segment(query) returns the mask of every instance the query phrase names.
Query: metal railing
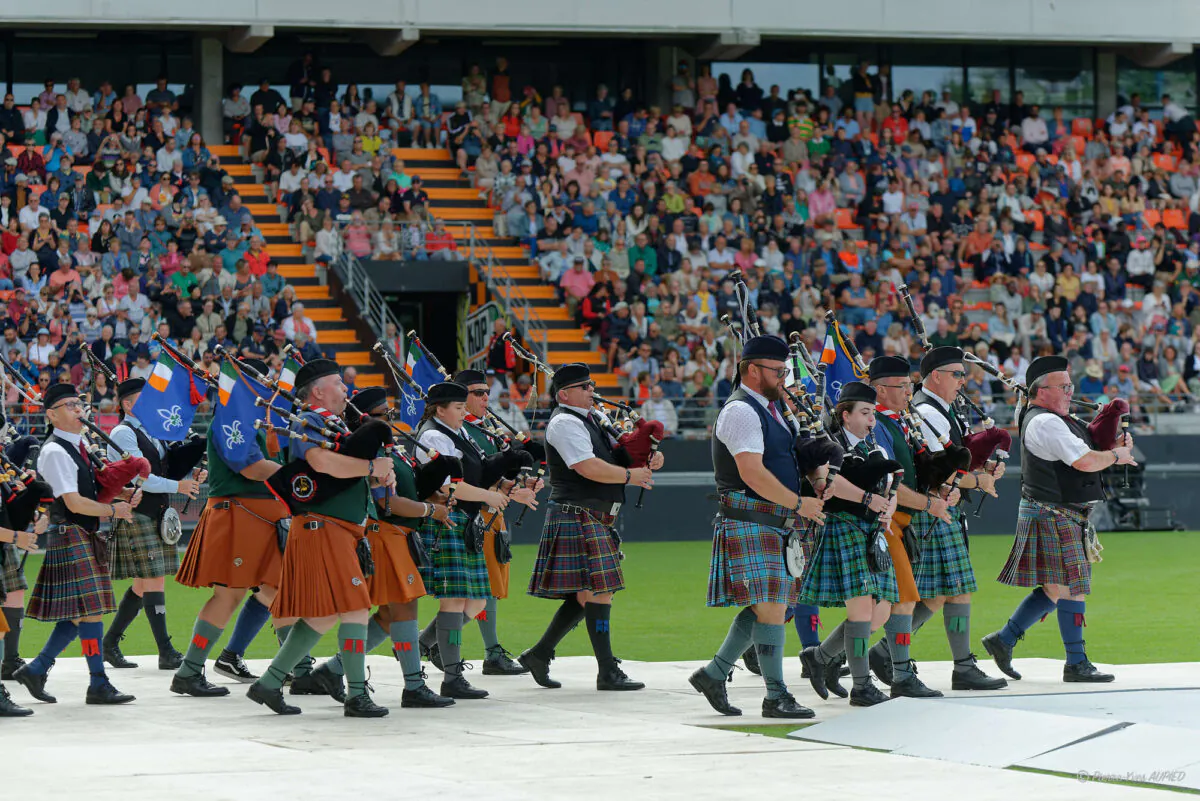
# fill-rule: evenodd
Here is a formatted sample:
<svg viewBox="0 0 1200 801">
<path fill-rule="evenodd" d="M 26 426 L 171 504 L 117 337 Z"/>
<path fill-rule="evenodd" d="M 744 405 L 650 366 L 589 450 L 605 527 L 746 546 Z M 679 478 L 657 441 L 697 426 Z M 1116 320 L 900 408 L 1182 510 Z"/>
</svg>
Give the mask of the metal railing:
<svg viewBox="0 0 1200 801">
<path fill-rule="evenodd" d="M 486 284 L 496 302 L 502 307 L 507 318 L 521 324 L 521 333 L 526 344 L 540 359 L 548 360 L 548 330 L 535 311 L 533 306 L 507 268 L 496 259 L 491 249 L 479 235 L 476 225 L 470 221 L 455 221 L 445 220 L 445 225 L 459 227 L 467 232 L 465 238 L 468 257 L 485 278 Z"/>
<path fill-rule="evenodd" d="M 385 338 L 388 323 L 394 324 L 396 332 L 402 332 L 402 329 L 383 296 L 377 289 L 358 258 L 348 251 L 344 251 L 334 264 L 338 275 L 342 281 L 344 289 L 354 300 L 358 308 L 360 316 L 380 341 Z"/>
</svg>

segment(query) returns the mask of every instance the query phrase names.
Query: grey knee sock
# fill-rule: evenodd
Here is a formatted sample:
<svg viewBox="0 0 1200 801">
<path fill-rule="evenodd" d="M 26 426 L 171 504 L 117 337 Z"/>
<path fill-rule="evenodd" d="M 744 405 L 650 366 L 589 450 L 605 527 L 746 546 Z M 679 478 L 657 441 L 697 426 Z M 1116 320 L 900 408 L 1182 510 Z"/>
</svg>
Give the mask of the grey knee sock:
<svg viewBox="0 0 1200 801">
<path fill-rule="evenodd" d="M 911 636 L 912 622 L 912 616 L 893 613 L 885 624 L 885 636 L 879 641 L 888 643 L 889 657 L 892 663 L 893 676 L 896 681 L 905 679 L 913 675 L 909 649 Z"/>
<path fill-rule="evenodd" d="M 948 642 L 950 646 L 952 657 L 956 662 L 967 659 L 971 655 L 970 634 L 970 603 L 956 603 L 946 602 L 943 608 L 944 624 Z M 972 666 L 955 664 L 955 670 L 967 670 Z"/>
<path fill-rule="evenodd" d="M 704 669 L 711 678 L 723 680 L 729 676 L 737 660 L 753 642 L 753 628 L 756 618 L 752 608 L 746 607 L 734 619 L 726 637 L 713 659 Z"/>
<path fill-rule="evenodd" d="M 371 617 L 367 625 L 367 632 L 364 645 L 366 653 L 370 653 L 388 638 L 388 634 L 378 623 L 375 618 Z M 340 676 L 344 675 L 344 667 L 342 661 L 341 650 L 323 664 L 336 675 Z"/>
<path fill-rule="evenodd" d="M 463 614 L 459 612 L 439 612 L 436 618 L 437 643 L 445 670 L 447 680 L 461 676 L 463 670 L 461 658 L 461 649 Z"/>
<path fill-rule="evenodd" d="M 753 628 L 753 638 L 767 690 L 767 699 L 775 699 L 787 692 L 783 671 L 783 649 L 785 644 L 786 632 L 784 625 L 755 622 Z"/>
<path fill-rule="evenodd" d="M 817 654 L 823 663 L 828 663 L 840 659 L 842 655 L 846 653 L 845 638 L 846 620 L 829 633 L 817 648 Z"/>
<path fill-rule="evenodd" d="M 871 626 L 870 621 L 846 621 L 844 625 L 844 646 L 855 688 L 861 688 L 870 682 L 868 651 L 868 644 L 871 633 Z"/>
<path fill-rule="evenodd" d="M 934 611 L 922 601 L 917 603 L 912 614 L 912 634 L 918 632 L 924 624 L 933 617 Z"/>
<path fill-rule="evenodd" d="M 426 649 L 430 648 L 438 643 L 437 624 L 437 616 L 435 616 L 423 630 L 422 628 L 419 638 L 420 645 Z"/>
</svg>

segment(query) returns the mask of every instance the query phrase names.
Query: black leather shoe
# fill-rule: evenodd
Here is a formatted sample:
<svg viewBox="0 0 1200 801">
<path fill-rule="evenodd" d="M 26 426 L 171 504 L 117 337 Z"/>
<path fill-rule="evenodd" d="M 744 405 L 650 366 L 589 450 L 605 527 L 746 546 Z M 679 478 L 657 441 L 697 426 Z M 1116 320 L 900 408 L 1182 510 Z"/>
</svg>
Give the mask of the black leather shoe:
<svg viewBox="0 0 1200 801">
<path fill-rule="evenodd" d="M 890 694 L 892 698 L 902 697 L 917 698 L 939 698 L 944 696 L 942 692 L 928 687 L 917 677 L 915 664 L 910 660 L 909 667 L 911 671 L 911 675 L 893 682 L 891 686 Z"/>
<path fill-rule="evenodd" d="M 13 678 L 28 690 L 32 697 L 42 702 L 52 704 L 57 703 L 57 698 L 45 692 L 45 686 L 48 678 L 46 674 L 35 674 L 31 673 L 28 666 L 23 666 L 14 672 Z"/>
<path fill-rule="evenodd" d="M 761 668 L 755 646 L 751 645 L 742 655 L 744 665 L 747 670 L 756 675 L 761 676 Z"/>
<path fill-rule="evenodd" d="M 1002 640 L 999 632 L 994 632 L 983 637 L 981 642 L 986 651 L 994 660 L 998 668 L 1006 675 L 1015 680 L 1020 680 L 1023 676 L 1012 667 L 1013 648 Z"/>
<path fill-rule="evenodd" d="M 527 674 L 530 670 L 512 660 L 512 654 L 500 647 L 489 651 L 483 664 L 482 671 L 483 675 L 503 675 L 510 676 Z"/>
<path fill-rule="evenodd" d="M 1115 680 L 1115 675 L 1101 672 L 1086 658 L 1082 662 L 1074 664 L 1065 664 L 1063 671 L 1063 681 L 1070 683 L 1107 683 Z"/>
<path fill-rule="evenodd" d="M 214 664 L 214 672 L 241 683 L 252 683 L 259 678 L 249 670 L 242 656 L 228 651 L 223 651 Z"/>
<path fill-rule="evenodd" d="M 248 686 L 246 696 L 255 702 L 265 706 L 280 715 L 297 715 L 303 711 L 298 707 L 287 705 L 281 689 L 274 689 L 263 686 L 258 681 Z"/>
<path fill-rule="evenodd" d="M 105 681 L 99 688 L 89 687 L 86 694 L 86 704 L 93 705 L 119 705 L 129 703 L 135 700 L 135 696 L 118 691 L 110 682 Z"/>
<path fill-rule="evenodd" d="M 138 665 L 126 659 L 120 649 L 119 640 L 115 641 L 111 641 L 106 638 L 102 644 L 102 654 L 104 662 L 116 669 L 130 669 L 137 668 Z"/>
<path fill-rule="evenodd" d="M 825 664 L 821 661 L 817 646 L 811 646 L 802 650 L 798 657 L 803 667 L 802 674 L 808 678 L 813 689 L 822 700 L 827 700 L 829 696 L 829 691 L 825 681 Z"/>
<path fill-rule="evenodd" d="M 870 707 L 890 700 L 874 683 L 869 681 L 862 687 L 853 687 L 850 692 L 850 705 L 857 707 Z"/>
<path fill-rule="evenodd" d="M 389 713 L 389 709 L 376 704 L 371 698 L 369 693 L 365 692 L 358 695 L 347 698 L 344 704 L 344 717 L 377 718 L 386 717 Z"/>
<path fill-rule="evenodd" d="M 889 652 L 879 647 L 873 647 L 868 651 L 869 665 L 871 670 L 879 681 L 886 685 L 891 685 L 893 681 L 893 671 Z"/>
<path fill-rule="evenodd" d="M 529 670 L 536 683 L 545 688 L 554 689 L 561 688 L 561 683 L 551 678 L 549 674 L 550 663 L 553 659 L 553 654 L 548 658 L 544 659 L 531 649 L 525 651 L 518 657 L 518 661 L 521 665 Z"/>
<path fill-rule="evenodd" d="M 33 710 L 22 707 L 13 702 L 6 688 L 0 685 L 0 717 L 25 717 L 33 715 Z"/>
<path fill-rule="evenodd" d="M 703 667 L 691 674 L 688 681 L 694 689 L 703 695 L 715 711 L 728 716 L 742 716 L 742 710 L 731 705 L 727 696 L 726 686 L 727 680 L 712 679 Z"/>
<path fill-rule="evenodd" d="M 447 679 L 442 682 L 440 689 L 440 695 L 446 698 L 464 700 L 480 700 L 488 697 L 488 691 L 472 686 L 461 674 Z"/>
<path fill-rule="evenodd" d="M 169 644 L 166 651 L 160 651 L 158 658 L 158 666 L 159 670 L 168 671 L 177 671 L 183 664 L 184 655 Z"/>
<path fill-rule="evenodd" d="M 14 672 L 27 663 L 19 657 L 13 657 L 10 659 L 5 659 L 0 666 L 0 680 L 7 681 L 14 681 Z"/>
<path fill-rule="evenodd" d="M 848 693 L 839 680 L 842 675 L 843 664 L 842 658 L 836 661 L 825 664 L 824 678 L 824 682 L 827 689 L 839 698 L 846 698 Z"/>
<path fill-rule="evenodd" d="M 610 662 L 601 666 L 598 673 L 596 685 L 598 691 L 633 691 L 645 689 L 644 683 L 630 679 L 619 666 L 621 659 L 614 659 Z"/>
<path fill-rule="evenodd" d="M 172 678 L 170 689 L 174 693 L 196 697 L 217 697 L 228 696 L 230 693 L 228 688 L 212 684 L 206 680 L 205 674 L 202 672 L 193 676 L 182 677 L 177 674 Z"/>
<path fill-rule="evenodd" d="M 1007 681 L 1003 678 L 993 678 L 984 673 L 977 667 L 975 654 L 971 654 L 963 660 L 956 661 L 952 676 L 952 690 L 997 690 L 1007 686 Z"/>
<path fill-rule="evenodd" d="M 306 675 L 294 677 L 288 692 L 293 695 L 327 695 L 339 703 L 345 704 L 346 698 L 342 677 L 335 674 L 324 663 Z"/>
<path fill-rule="evenodd" d="M 423 685 L 415 690 L 404 689 L 402 695 L 401 708 L 443 708 L 455 705 L 454 698 L 447 698 L 433 692 L 428 686 Z"/>
<path fill-rule="evenodd" d="M 775 699 L 765 698 L 762 703 L 762 716 L 766 718 L 797 719 L 810 719 L 816 716 L 814 711 L 797 703 L 794 697 L 789 693 L 784 693 Z"/>
</svg>

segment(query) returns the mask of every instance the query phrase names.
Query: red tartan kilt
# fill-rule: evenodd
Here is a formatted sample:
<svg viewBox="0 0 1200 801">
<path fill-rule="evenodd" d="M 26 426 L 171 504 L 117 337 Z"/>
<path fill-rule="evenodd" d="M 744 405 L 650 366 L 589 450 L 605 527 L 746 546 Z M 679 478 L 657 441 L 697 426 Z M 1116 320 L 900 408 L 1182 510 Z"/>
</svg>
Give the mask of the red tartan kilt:
<svg viewBox="0 0 1200 801">
<path fill-rule="evenodd" d="M 37 581 L 31 593 L 27 614 L 36 621 L 55 622 L 103 615 L 117 611 L 109 576 L 97 555 L 99 539 L 77 525 L 65 525 L 50 529 L 47 549 Z"/>
<path fill-rule="evenodd" d="M 536 597 L 557 599 L 583 591 L 590 591 L 596 594 L 608 594 L 624 589 L 619 550 L 612 532 L 613 516 L 597 517 L 582 511 L 566 511 L 555 503 L 548 512 L 539 545 L 539 551 L 527 592 Z"/>
</svg>

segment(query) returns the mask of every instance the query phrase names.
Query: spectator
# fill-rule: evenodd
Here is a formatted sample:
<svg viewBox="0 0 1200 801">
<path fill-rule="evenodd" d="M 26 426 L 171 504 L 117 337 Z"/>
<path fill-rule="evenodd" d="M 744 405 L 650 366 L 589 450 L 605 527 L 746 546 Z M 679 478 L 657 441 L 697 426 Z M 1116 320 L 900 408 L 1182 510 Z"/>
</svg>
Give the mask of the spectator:
<svg viewBox="0 0 1200 801">
<path fill-rule="evenodd" d="M 642 416 L 648 421 L 658 421 L 663 424 L 664 434 L 669 437 L 677 435 L 679 428 L 679 419 L 673 402 L 665 398 L 661 386 L 653 386 L 650 391 L 650 398 L 642 406 Z"/>
</svg>

